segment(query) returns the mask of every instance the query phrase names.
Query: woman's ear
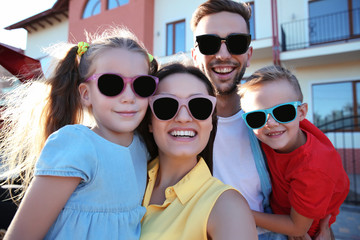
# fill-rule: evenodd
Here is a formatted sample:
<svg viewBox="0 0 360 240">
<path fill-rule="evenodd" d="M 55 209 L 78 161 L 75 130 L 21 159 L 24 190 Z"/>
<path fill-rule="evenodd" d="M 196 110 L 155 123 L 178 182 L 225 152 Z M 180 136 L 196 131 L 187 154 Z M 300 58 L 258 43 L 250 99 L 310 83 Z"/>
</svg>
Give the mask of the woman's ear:
<svg viewBox="0 0 360 240">
<path fill-rule="evenodd" d="M 91 105 L 90 96 L 88 87 L 90 87 L 87 84 L 83 83 L 81 83 L 78 88 L 80 95 L 81 100 L 83 104 L 87 107 L 90 107 Z"/>
<path fill-rule="evenodd" d="M 299 107 L 298 112 L 298 113 L 300 120 L 301 121 L 305 119 L 308 111 L 308 104 L 306 103 L 304 103 Z"/>
</svg>

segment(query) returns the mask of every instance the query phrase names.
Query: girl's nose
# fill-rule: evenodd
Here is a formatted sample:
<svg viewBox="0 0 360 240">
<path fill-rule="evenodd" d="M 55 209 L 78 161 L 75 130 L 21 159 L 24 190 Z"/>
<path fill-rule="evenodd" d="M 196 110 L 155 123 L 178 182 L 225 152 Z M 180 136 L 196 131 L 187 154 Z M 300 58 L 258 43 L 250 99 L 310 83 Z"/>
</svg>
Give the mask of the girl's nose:
<svg viewBox="0 0 360 240">
<path fill-rule="evenodd" d="M 124 86 L 125 88 L 122 93 L 121 93 L 119 97 L 120 97 L 120 101 L 123 103 L 133 103 L 135 101 L 136 97 L 136 96 L 131 87 L 130 83 L 128 83 Z"/>
</svg>

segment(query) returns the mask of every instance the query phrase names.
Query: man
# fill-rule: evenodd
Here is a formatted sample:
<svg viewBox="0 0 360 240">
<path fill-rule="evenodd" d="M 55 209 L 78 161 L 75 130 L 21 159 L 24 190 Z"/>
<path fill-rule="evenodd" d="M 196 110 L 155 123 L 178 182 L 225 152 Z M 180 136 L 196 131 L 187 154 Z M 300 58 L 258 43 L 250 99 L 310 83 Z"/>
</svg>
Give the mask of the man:
<svg viewBox="0 0 360 240">
<path fill-rule="evenodd" d="M 229 0 L 210 0 L 200 5 L 192 15 L 191 26 L 195 39 L 195 44 L 192 50 L 192 57 L 195 65 L 202 70 L 213 83 L 217 91 L 217 99 L 218 129 L 214 144 L 213 175 L 225 183 L 233 186 L 241 192 L 248 202 L 251 209 L 256 211 L 265 212 L 271 211 L 269 207 L 269 195 L 271 191 L 271 185 L 265 162 L 257 140 L 253 134 L 246 126 L 242 118 L 242 112 L 240 106 L 240 98 L 237 92 L 237 86 L 240 82 L 245 72 L 246 67 L 250 65 L 253 50 L 250 45 L 249 24 L 249 19 L 251 15 L 251 8 L 246 3 L 239 3 Z M 264 229 L 258 228 L 259 239 L 287 239 L 282 235 L 271 233 Z"/>
</svg>

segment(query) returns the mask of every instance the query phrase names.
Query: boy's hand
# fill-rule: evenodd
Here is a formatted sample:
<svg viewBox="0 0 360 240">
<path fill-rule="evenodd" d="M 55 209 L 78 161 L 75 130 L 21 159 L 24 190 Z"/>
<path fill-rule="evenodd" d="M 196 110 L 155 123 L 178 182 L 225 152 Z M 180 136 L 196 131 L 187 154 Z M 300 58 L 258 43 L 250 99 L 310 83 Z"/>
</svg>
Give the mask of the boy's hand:
<svg viewBox="0 0 360 240">
<path fill-rule="evenodd" d="M 307 234 L 301 237 L 294 237 L 288 236 L 288 240 L 312 240 L 310 236 Z"/>
<path fill-rule="evenodd" d="M 326 218 L 321 219 L 319 223 L 320 227 L 320 228 L 319 232 L 316 233 L 314 237 L 315 240 L 328 240 L 335 239 L 331 230 L 329 227 L 329 221 L 331 217 L 331 215 L 330 214 L 325 217 Z"/>
<path fill-rule="evenodd" d="M 330 213 L 329 215 L 325 217 L 326 218 L 320 220 L 319 225 L 320 227 L 319 232 L 316 233 L 314 237 L 314 240 L 333 240 L 335 239 L 331 230 L 329 227 L 329 221 L 331 217 Z M 311 237 L 307 234 L 301 237 L 288 237 L 289 240 L 311 240 Z"/>
</svg>

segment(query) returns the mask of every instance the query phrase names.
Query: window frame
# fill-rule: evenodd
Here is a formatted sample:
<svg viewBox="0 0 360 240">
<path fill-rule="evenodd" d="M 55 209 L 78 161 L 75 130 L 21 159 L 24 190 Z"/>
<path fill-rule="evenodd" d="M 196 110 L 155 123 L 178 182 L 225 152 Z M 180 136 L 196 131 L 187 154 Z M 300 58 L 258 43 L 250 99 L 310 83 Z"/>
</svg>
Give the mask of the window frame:
<svg viewBox="0 0 360 240">
<path fill-rule="evenodd" d="M 184 23 L 185 28 L 184 29 L 184 52 L 186 49 L 186 23 L 185 19 L 181 19 L 181 20 L 174 21 L 166 24 L 166 45 L 165 52 L 166 50 L 165 56 L 170 56 L 176 54 L 175 49 L 176 51 L 176 24 L 183 23 Z M 168 37 L 169 35 L 168 28 L 171 24 L 172 26 L 172 53 L 168 53 Z"/>
<path fill-rule="evenodd" d="M 251 38 L 252 40 L 256 40 L 256 36 L 255 21 L 255 3 L 256 2 L 252 1 L 247 3 L 250 5 L 251 9 L 251 17 L 253 21 L 252 25 L 250 19 L 249 20 L 250 27 L 249 32 L 250 34 L 251 32 L 251 26 L 253 26 L 253 34 L 251 34 Z"/>
<path fill-rule="evenodd" d="M 84 16 L 85 12 L 87 9 L 88 5 L 92 0 L 87 0 L 85 4 L 84 5 L 84 6 L 81 17 L 82 19 L 86 19 L 96 15 L 101 14 L 101 5 L 102 1 L 100 0 L 93 0 L 94 1 L 94 5 L 92 7 L 91 14 L 87 16 Z M 99 7 L 99 12 L 95 14 L 94 15 L 94 11 L 97 7 L 98 5 Z"/>
<path fill-rule="evenodd" d="M 120 4 L 119 0 L 107 0 L 107 4 L 106 9 L 108 10 L 117 9 L 115 8 L 121 7 L 130 3 L 130 0 L 127 1 L 129 2 L 122 4 Z M 109 6 L 111 1 L 116 1 L 114 2 L 118 3 L 116 7 L 110 8 L 110 6 Z"/>
<path fill-rule="evenodd" d="M 315 106 L 316 102 L 314 96 L 314 92 L 315 94 L 313 87 L 317 85 L 326 85 L 344 83 L 351 83 L 352 97 L 352 108 L 353 106 L 352 115 L 349 116 L 354 118 L 353 119 L 354 123 L 353 122 L 354 127 L 351 129 L 337 129 L 333 130 L 329 129 L 321 129 L 322 131 L 327 132 L 360 132 L 360 113 L 358 110 L 358 101 L 360 104 L 360 95 L 357 95 L 357 90 L 360 90 L 360 79 L 356 80 L 338 81 L 331 82 L 328 82 L 312 84 L 312 91 L 311 89 L 312 95 L 312 113 L 314 121 L 314 125 L 315 123 Z M 336 122 L 336 119 L 331 120 Z"/>
</svg>

